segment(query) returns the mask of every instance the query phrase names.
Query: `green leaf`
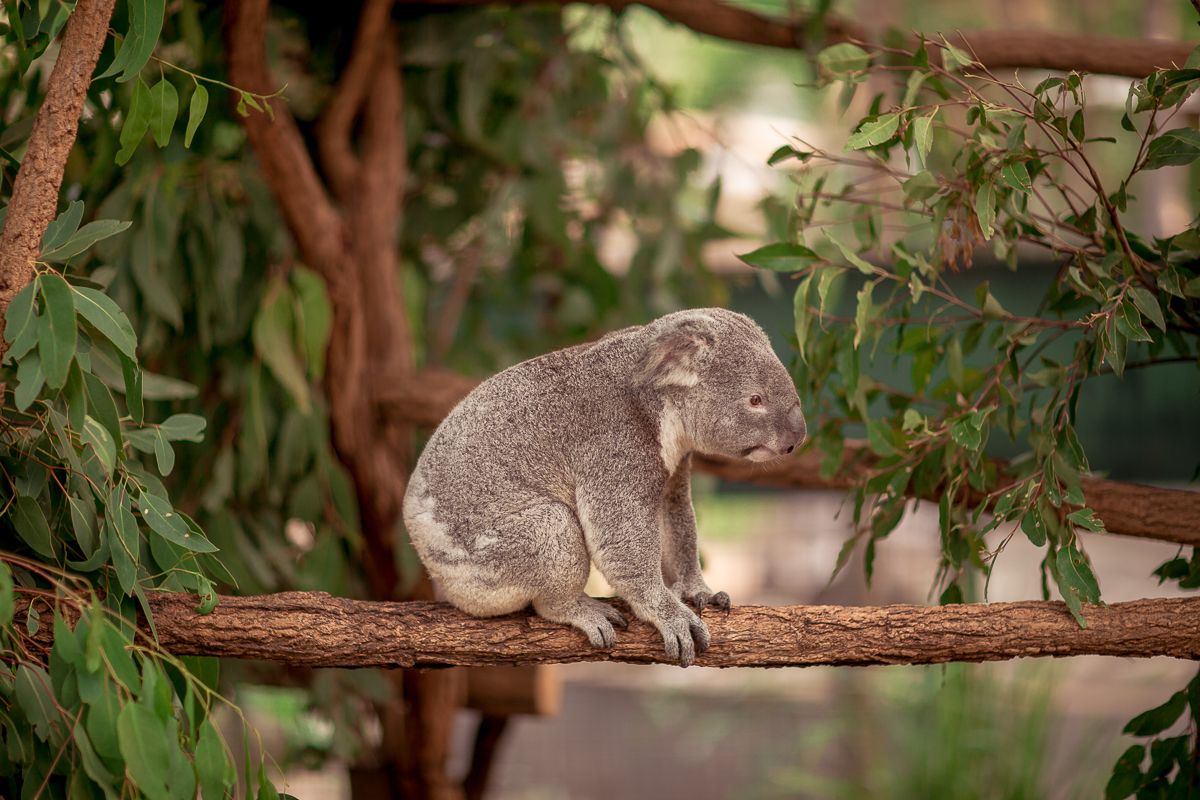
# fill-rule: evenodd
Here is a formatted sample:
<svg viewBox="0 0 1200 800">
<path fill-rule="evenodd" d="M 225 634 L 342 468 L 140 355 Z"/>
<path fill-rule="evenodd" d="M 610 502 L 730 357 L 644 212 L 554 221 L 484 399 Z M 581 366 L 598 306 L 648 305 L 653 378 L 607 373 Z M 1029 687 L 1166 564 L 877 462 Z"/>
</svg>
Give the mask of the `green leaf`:
<svg viewBox="0 0 1200 800">
<path fill-rule="evenodd" d="M 1145 747 L 1141 745 L 1133 745 L 1126 750 L 1117 761 L 1114 767 L 1112 775 L 1106 786 L 1105 793 L 1105 800 L 1124 800 L 1134 794 L 1142 785 L 1143 777 L 1140 767 L 1145 758 Z"/>
<path fill-rule="evenodd" d="M 135 424 L 142 424 L 144 420 L 144 408 L 142 386 L 143 373 L 137 366 L 135 361 L 122 353 L 118 353 L 122 368 L 122 374 L 126 392 L 126 404 L 132 420 Z"/>
<path fill-rule="evenodd" d="M 801 359 L 804 363 L 808 363 L 807 345 L 811 320 L 811 308 L 809 302 L 809 293 L 812 280 L 811 274 L 801 282 L 794 293 L 793 306 L 797 347 Z"/>
<path fill-rule="evenodd" d="M 1002 182 L 1009 187 L 1027 193 L 1031 191 L 1032 183 L 1028 170 L 1024 162 L 1016 161 L 1004 165 L 1001 169 L 999 175 Z"/>
<path fill-rule="evenodd" d="M 1003 309 L 999 303 L 990 292 L 990 282 L 985 281 L 977 286 L 975 290 L 976 299 L 979 306 L 985 319 L 998 319 L 1008 316 L 1007 312 Z"/>
<path fill-rule="evenodd" d="M 865 275 L 874 275 L 877 270 L 874 266 L 860 257 L 850 248 L 838 239 L 834 235 L 829 229 L 824 229 L 822 232 L 826 239 L 836 246 L 841 252 L 848 262 Z"/>
<path fill-rule="evenodd" d="M 41 240 L 40 250 L 43 254 L 52 250 L 64 242 L 76 232 L 82 219 L 84 211 L 84 202 L 76 200 L 70 203 L 67 209 L 54 220 L 49 225 Z M 44 255 L 39 257 L 39 260 L 45 260 Z"/>
<path fill-rule="evenodd" d="M 857 294 L 857 302 L 855 320 L 855 333 L 852 346 L 857 349 L 871 326 L 871 321 L 875 317 L 872 294 L 876 282 L 868 282 Z"/>
<path fill-rule="evenodd" d="M 165 148 L 169 142 L 173 127 L 178 114 L 178 93 L 172 83 L 164 77 L 151 90 L 151 97 L 152 105 L 150 126 L 156 143 L 159 148 Z"/>
<path fill-rule="evenodd" d="M 834 76 L 860 71 L 866 69 L 870 62 L 871 56 L 864 50 L 852 44 L 846 43 L 840 43 L 827 48 L 821 51 L 814 60 L 824 71 Z"/>
<path fill-rule="evenodd" d="M 1045 546 L 1047 539 L 1046 527 L 1040 511 L 1040 507 L 1035 505 L 1026 511 L 1021 520 L 1021 530 L 1035 547 Z"/>
<path fill-rule="evenodd" d="M 973 65 L 975 62 L 968 53 L 948 43 L 943 36 L 944 60 L 944 66 L 949 71 L 955 71 L 959 67 L 965 67 Z"/>
<path fill-rule="evenodd" d="M 802 245 L 786 243 L 775 243 L 757 249 L 749 253 L 737 257 L 750 266 L 781 272 L 795 272 L 807 267 L 813 262 L 819 260 L 819 256 L 811 249 Z"/>
<path fill-rule="evenodd" d="M 933 173 L 927 170 L 922 170 L 902 184 L 905 195 L 910 199 L 918 202 L 930 198 L 940 190 L 941 184 Z"/>
<path fill-rule="evenodd" d="M 913 139 L 922 167 L 928 167 L 928 158 L 931 151 L 933 140 L 933 121 L 935 113 L 925 117 L 921 117 L 913 121 Z"/>
<path fill-rule="evenodd" d="M 297 325 L 304 348 L 309 378 L 320 379 L 324 372 L 325 355 L 332 329 L 332 309 L 323 280 L 313 271 L 297 267 L 289 274 L 297 294 Z"/>
<path fill-rule="evenodd" d="M 81 437 L 81 444 L 91 446 L 109 474 L 111 474 L 116 462 L 116 449 L 112 439 L 105 427 L 98 422 L 91 416 L 87 414 Z"/>
<path fill-rule="evenodd" d="M 144 137 L 150 125 L 152 108 L 152 101 L 148 87 L 139 78 L 134 85 L 133 95 L 128 115 L 121 130 L 120 139 L 121 148 L 116 155 L 115 162 L 118 166 L 123 166 L 130 158 Z M 128 40 L 122 48 L 122 53 L 133 45 Z M 131 0 L 131 5 L 144 4 L 144 0 Z"/>
<path fill-rule="evenodd" d="M 1072 543 L 1059 548 L 1056 559 L 1060 590 L 1063 594 L 1065 599 L 1068 592 L 1072 593 L 1081 601 L 1101 606 L 1100 590 L 1095 577 L 1085 557 Z M 1076 613 L 1077 619 L 1082 619 L 1081 614 Z"/>
<path fill-rule="evenodd" d="M 130 255 L 133 276 L 138 287 L 142 292 L 146 304 L 155 315 L 168 322 L 177 330 L 183 328 L 183 313 L 179 300 L 158 270 L 154 225 L 153 221 L 147 216 L 134 234 Z"/>
<path fill-rule="evenodd" d="M 915 70 L 911 72 L 907 81 L 905 94 L 901 103 L 901 107 L 906 109 L 912 107 L 917 96 L 921 86 L 927 78 L 931 77 L 931 73 Z"/>
<path fill-rule="evenodd" d="M 975 209 L 983 236 L 985 240 L 990 239 L 993 233 L 993 226 L 996 216 L 995 206 L 996 202 L 994 183 L 987 181 L 978 188 L 976 195 Z"/>
<path fill-rule="evenodd" d="M 144 519 L 154 531 L 169 541 L 196 552 L 214 552 L 219 549 L 210 543 L 203 535 L 193 532 L 181 515 L 176 512 L 167 500 L 149 493 L 143 493 L 139 500 L 139 509 Z"/>
<path fill-rule="evenodd" d="M 11 571 L 7 563 L 0 560 L 0 629 L 8 628 L 12 623 L 15 610 L 15 598 L 14 583 Z"/>
<path fill-rule="evenodd" d="M 1183 166 L 1191 163 L 1200 157 L 1200 132 L 1192 128 L 1178 128 L 1163 133 L 1150 143 L 1142 168 L 1147 170 L 1170 166 Z"/>
<path fill-rule="evenodd" d="M 18 495 L 10 507 L 11 520 L 21 538 L 40 555 L 52 560 L 56 558 L 50 529 L 40 503 L 31 496 Z"/>
<path fill-rule="evenodd" d="M 129 228 L 132 223 L 128 221 L 108 220 L 97 220 L 87 224 L 77 231 L 67 240 L 55 248 L 42 254 L 41 260 L 58 263 L 65 262 L 74 256 L 87 250 L 97 242 L 114 236 Z"/>
<path fill-rule="evenodd" d="M 1140 315 L 1132 299 L 1127 297 L 1122 303 L 1116 317 L 1116 327 L 1127 339 L 1135 341 L 1151 341 L 1151 337 L 1142 325 Z"/>
<path fill-rule="evenodd" d="M 1163 704 L 1140 714 L 1132 719 L 1122 731 L 1126 734 L 1141 737 L 1155 736 L 1171 727 L 1183 713 L 1186 707 L 1186 696 L 1184 691 L 1178 691 L 1167 701 Z"/>
<path fill-rule="evenodd" d="M 78 720 L 73 727 L 73 740 L 80 755 L 85 774 L 99 785 L 107 798 L 115 798 L 120 796 L 113 786 L 114 777 L 106 768 L 93 746 L 91 740 L 82 724 Z"/>
<path fill-rule="evenodd" d="M 175 458 L 174 450 L 159 428 L 154 434 L 153 441 L 154 451 L 159 472 L 165 477 L 170 474 L 173 469 Z"/>
<path fill-rule="evenodd" d="M 1156 326 L 1161 330 L 1166 331 L 1165 321 L 1158 301 L 1147 289 L 1136 286 L 1129 289 L 1129 293 L 1138 310 Z"/>
<path fill-rule="evenodd" d="M 110 438 L 118 451 L 123 450 L 124 443 L 121 424 L 116 404 L 111 392 L 102 380 L 92 372 L 83 372 L 83 380 L 88 400 L 88 408 L 94 419 L 100 423 L 108 433 Z"/>
<path fill-rule="evenodd" d="M 132 596 L 136 584 L 136 572 L 140 554 L 140 535 L 136 520 L 129 508 L 127 495 L 121 488 L 114 488 L 110 493 L 107 505 L 106 525 L 110 526 L 110 549 L 113 565 L 123 592 L 127 596 Z"/>
<path fill-rule="evenodd" d="M 17 373 L 18 385 L 14 395 L 14 400 L 18 410 L 24 412 L 32 403 L 36 399 L 45 383 L 45 378 L 41 366 L 40 356 L 36 353 L 30 353 L 19 362 Z"/>
<path fill-rule="evenodd" d="M 26 330 L 32 330 L 35 336 L 38 325 L 38 320 L 36 312 L 36 300 L 39 288 L 39 282 L 35 280 L 28 283 L 16 295 L 11 302 L 6 312 L 4 338 L 10 344 L 16 341 Z"/>
<path fill-rule="evenodd" d="M 289 287 L 278 280 L 267 292 L 253 322 L 252 334 L 255 350 L 282 386 L 287 390 L 302 413 L 307 414 L 311 409 L 310 390 L 303 366 L 296 352 L 295 322 L 293 312 L 294 296 Z"/>
<path fill-rule="evenodd" d="M 134 78 L 148 62 L 159 39 L 165 11 L 165 0 L 129 0 L 130 27 L 123 46 L 109 69 L 99 77 L 105 77 L 122 70 L 121 76 L 117 78 L 117 82 L 126 82 Z"/>
<path fill-rule="evenodd" d="M 900 117 L 899 113 L 890 113 L 876 119 L 865 122 L 848 140 L 843 150 L 858 150 L 877 145 L 888 141 L 894 137 L 899 129 Z"/>
<path fill-rule="evenodd" d="M 15 688 L 15 698 L 34 727 L 37 737 L 44 742 L 52 735 L 57 727 L 63 723 L 56 706 L 52 691 L 50 678 L 42 668 L 30 663 L 23 663 L 16 669 Z"/>
<path fill-rule="evenodd" d="M 232 784 L 234 773 L 233 767 L 229 762 L 218 734 L 210 721 L 206 719 L 200 728 L 195 749 L 195 764 L 203 797 L 221 798 L 225 796 L 225 789 Z"/>
<path fill-rule="evenodd" d="M 205 418 L 192 414 L 176 414 L 169 417 L 159 425 L 159 430 L 166 439 L 174 441 L 182 440 L 196 442 L 203 442 L 203 433 L 207 424 Z"/>
<path fill-rule="evenodd" d="M 119 746 L 129 774 L 139 789 L 152 800 L 172 800 L 167 790 L 165 779 L 170 769 L 170 744 L 164 724 L 150 709 L 140 703 L 128 702 L 121 710 L 117 720 Z"/>
<path fill-rule="evenodd" d="M 206 113 L 208 102 L 208 91 L 202 84 L 197 83 L 189 104 L 189 118 L 185 134 L 184 146 L 190 148 L 194 136 Z"/>
<path fill-rule="evenodd" d="M 51 272 L 38 276 L 45 305 L 45 314 L 39 327 L 39 351 L 42 369 L 47 385 L 54 389 L 60 389 L 66 382 L 67 374 L 76 351 L 77 337 L 77 328 L 72 288 L 59 274 Z"/>
<path fill-rule="evenodd" d="M 76 309 L 85 320 L 103 334 L 122 353 L 136 363 L 136 336 L 131 323 L 126 315 L 112 299 L 102 292 L 89 288 L 74 288 Z"/>
</svg>

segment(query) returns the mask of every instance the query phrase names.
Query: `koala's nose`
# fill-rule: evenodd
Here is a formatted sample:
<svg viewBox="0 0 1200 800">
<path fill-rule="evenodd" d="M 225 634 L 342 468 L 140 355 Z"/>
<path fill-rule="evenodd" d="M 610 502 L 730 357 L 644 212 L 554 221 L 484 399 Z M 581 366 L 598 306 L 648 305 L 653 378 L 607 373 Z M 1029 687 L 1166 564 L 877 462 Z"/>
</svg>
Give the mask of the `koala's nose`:
<svg viewBox="0 0 1200 800">
<path fill-rule="evenodd" d="M 800 404 L 796 403 L 789 411 L 786 418 L 786 423 L 788 430 L 794 435 L 794 442 L 784 452 L 791 453 L 805 441 L 807 431 L 805 419 L 802 412 Z"/>
</svg>

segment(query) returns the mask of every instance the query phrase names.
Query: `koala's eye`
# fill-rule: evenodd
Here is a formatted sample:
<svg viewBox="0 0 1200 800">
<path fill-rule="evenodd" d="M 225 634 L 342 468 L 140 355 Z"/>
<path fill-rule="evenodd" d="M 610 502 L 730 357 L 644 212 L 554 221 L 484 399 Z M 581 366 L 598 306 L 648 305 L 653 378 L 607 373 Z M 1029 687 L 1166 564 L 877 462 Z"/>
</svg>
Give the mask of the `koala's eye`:
<svg viewBox="0 0 1200 800">
<path fill-rule="evenodd" d="M 761 396 L 757 395 L 752 395 L 749 399 L 750 405 L 755 407 L 762 406 L 763 402 Z"/>
</svg>

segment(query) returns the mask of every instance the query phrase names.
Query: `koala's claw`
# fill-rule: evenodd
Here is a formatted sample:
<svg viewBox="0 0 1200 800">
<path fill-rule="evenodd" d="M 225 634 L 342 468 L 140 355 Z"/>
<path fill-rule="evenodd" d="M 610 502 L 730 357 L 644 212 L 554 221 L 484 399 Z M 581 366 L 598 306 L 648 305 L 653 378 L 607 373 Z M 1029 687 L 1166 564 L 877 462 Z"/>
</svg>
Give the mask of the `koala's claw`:
<svg viewBox="0 0 1200 800">
<path fill-rule="evenodd" d="M 711 595 L 707 592 L 702 591 L 695 594 L 690 600 L 695 606 L 697 615 L 702 616 L 704 609 L 711 604 L 728 613 L 732 604 L 727 593 L 722 591 Z"/>
</svg>

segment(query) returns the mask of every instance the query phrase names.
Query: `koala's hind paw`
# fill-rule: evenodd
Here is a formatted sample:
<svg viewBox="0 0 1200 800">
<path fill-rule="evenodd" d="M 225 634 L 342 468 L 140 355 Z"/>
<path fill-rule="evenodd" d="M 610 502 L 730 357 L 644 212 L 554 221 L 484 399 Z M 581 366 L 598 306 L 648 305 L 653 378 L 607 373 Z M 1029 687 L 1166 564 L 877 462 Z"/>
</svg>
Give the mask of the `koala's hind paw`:
<svg viewBox="0 0 1200 800">
<path fill-rule="evenodd" d="M 539 614 L 553 621 L 569 624 L 582 631 L 587 637 L 592 646 L 598 649 L 611 649 L 616 643 L 616 634 L 613 626 L 627 628 L 628 622 L 624 615 L 610 605 L 586 595 L 582 595 L 567 607 L 549 606 L 535 602 L 534 607 Z"/>
<path fill-rule="evenodd" d="M 711 604 L 728 613 L 731 606 L 731 602 L 727 593 L 723 591 L 714 594 L 710 594 L 706 591 L 701 591 L 684 600 L 695 606 L 698 616 L 702 616 L 704 609 Z"/>
</svg>

